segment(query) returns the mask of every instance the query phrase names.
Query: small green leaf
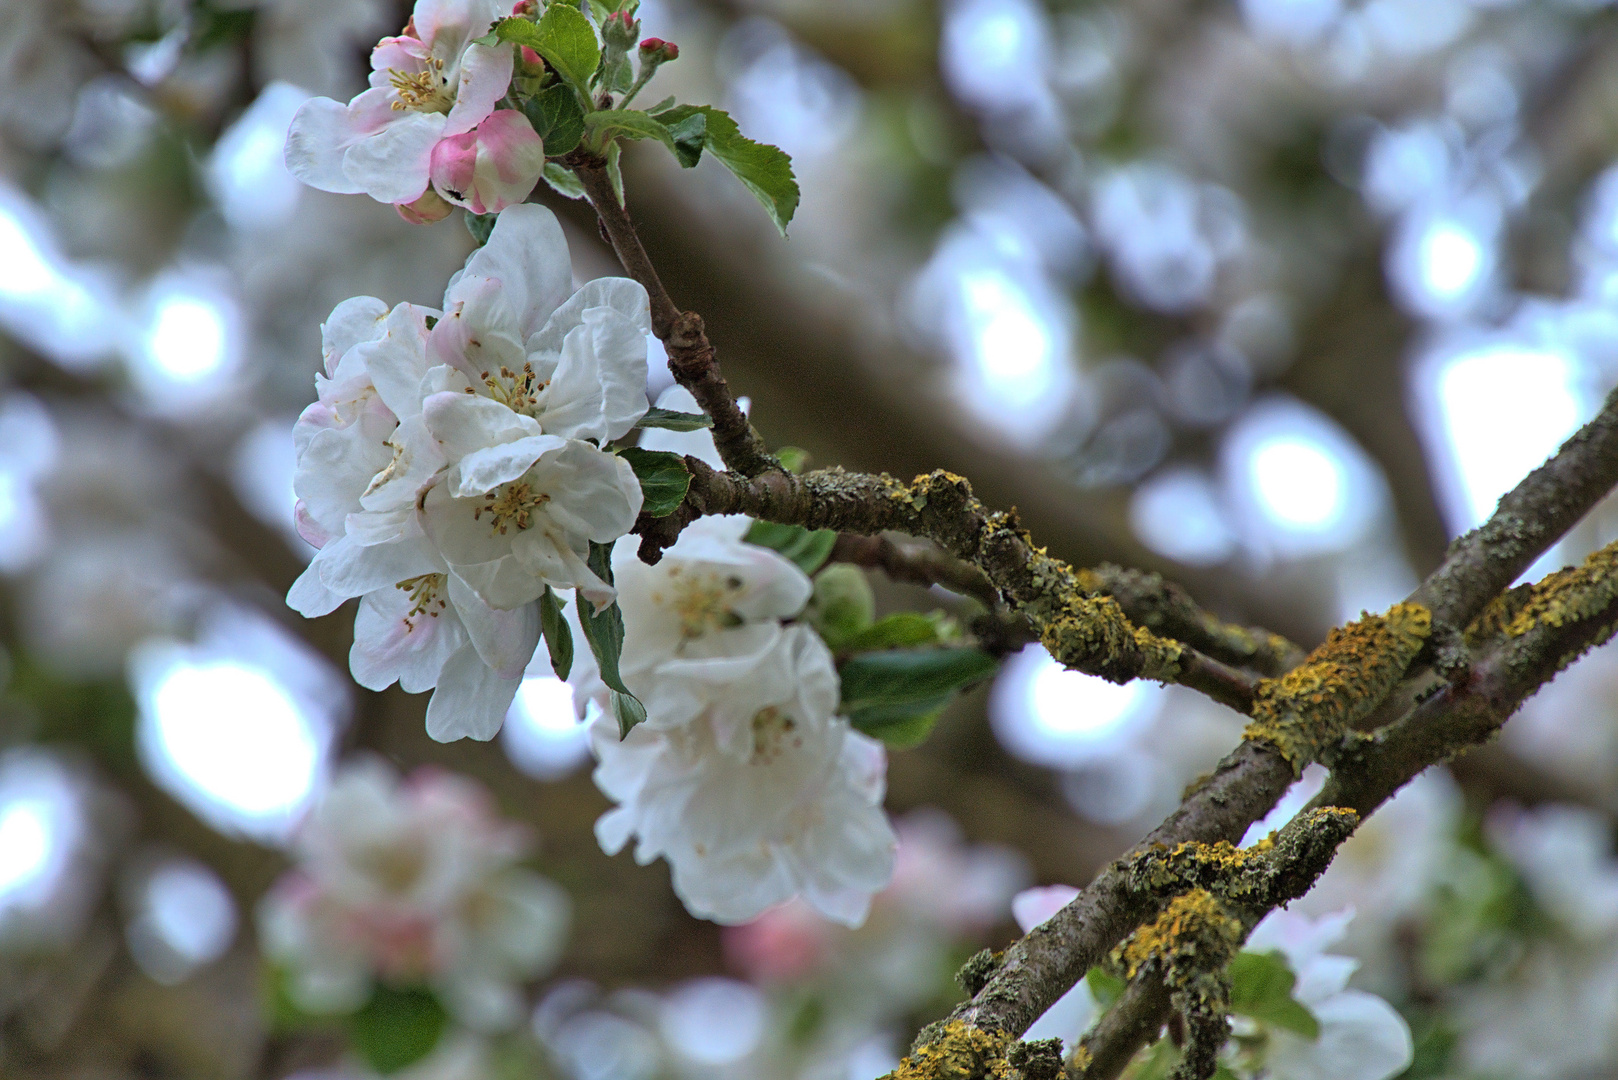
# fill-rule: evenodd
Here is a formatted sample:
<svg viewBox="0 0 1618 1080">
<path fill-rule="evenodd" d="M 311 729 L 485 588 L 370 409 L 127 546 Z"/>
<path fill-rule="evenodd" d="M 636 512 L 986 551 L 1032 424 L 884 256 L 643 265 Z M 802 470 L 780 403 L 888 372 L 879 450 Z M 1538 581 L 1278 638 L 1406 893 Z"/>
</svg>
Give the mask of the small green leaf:
<svg viewBox="0 0 1618 1080">
<path fill-rule="evenodd" d="M 676 102 L 676 98 L 672 95 L 643 110 L 652 115 L 656 116 L 666 111 L 674 106 Z"/>
<path fill-rule="evenodd" d="M 810 455 L 808 451 L 794 446 L 783 446 L 776 451 L 776 455 L 782 466 L 787 472 L 796 475 L 800 474 L 809 461 Z"/>
<path fill-rule="evenodd" d="M 1319 1022 L 1310 1010 L 1291 996 L 1296 980 L 1283 953 L 1276 950 L 1265 953 L 1242 951 L 1232 960 L 1228 969 L 1231 986 L 1230 1004 L 1232 1011 L 1310 1039 L 1319 1038 Z"/>
<path fill-rule="evenodd" d="M 654 407 L 650 409 L 634 427 L 639 428 L 658 428 L 682 432 L 688 432 L 711 428 L 713 424 L 712 419 L 704 413 L 688 413 Z"/>
<path fill-rule="evenodd" d="M 537 134 L 542 138 L 546 155 L 550 158 L 560 157 L 576 148 L 581 140 L 585 129 L 585 116 L 576 93 L 566 84 L 554 83 L 523 102 L 523 110 Z"/>
<path fill-rule="evenodd" d="M 1103 1009 L 1110 1008 L 1123 994 L 1127 986 L 1125 980 L 1108 972 L 1100 966 L 1095 966 L 1088 971 L 1085 978 L 1089 990 L 1096 1003 Z"/>
<path fill-rule="evenodd" d="M 496 223 L 497 215 L 492 213 L 488 214 L 478 215 L 469 212 L 464 215 L 464 224 L 478 246 L 486 244 Z"/>
<path fill-rule="evenodd" d="M 621 208 L 625 206 L 624 185 L 621 167 L 621 146 L 616 140 L 608 145 L 606 153 L 606 166 L 608 177 L 616 199 Z"/>
<path fill-rule="evenodd" d="M 735 122 L 726 112 L 709 106 L 681 105 L 661 113 L 657 118 L 672 128 L 697 112 L 706 116 L 704 147 L 759 199 L 783 235 L 797 207 L 800 195 L 789 156 L 777 147 L 756 142 L 743 136 Z"/>
<path fill-rule="evenodd" d="M 598 110 L 585 117 L 585 126 L 595 145 L 600 145 L 604 139 L 621 137 L 633 140 L 655 140 L 663 143 L 685 168 L 694 166 L 701 155 L 706 119 L 701 113 L 683 117 L 677 124 L 670 126 L 642 111 L 630 109 Z"/>
<path fill-rule="evenodd" d="M 589 83 L 600 61 L 600 51 L 594 28 L 577 6 L 560 0 L 547 6 L 537 23 L 517 16 L 499 20 L 493 31 L 499 40 L 527 46 L 535 50 L 557 74 L 587 100 Z"/>
<path fill-rule="evenodd" d="M 894 650 L 866 653 L 847 660 L 840 667 L 843 703 L 847 707 L 854 708 L 925 701 L 944 695 L 985 679 L 997 669 L 999 661 L 978 649 L 967 647 L 952 647 L 914 650 Z"/>
<path fill-rule="evenodd" d="M 624 626 L 620 607 L 616 602 L 598 610 L 590 602 L 580 599 L 578 609 L 581 625 L 598 665 L 602 680 L 614 694 L 612 702 L 614 713 L 619 722 L 621 738 L 626 737 L 633 726 L 646 718 L 644 708 L 623 683 L 619 668 L 624 637 Z M 612 584 L 611 547 L 591 541 L 587 563 L 590 569 L 606 583 Z M 620 703 L 619 696 L 628 699 Z"/>
<path fill-rule="evenodd" d="M 351 1018 L 351 1032 L 353 1045 L 372 1068 L 385 1075 L 399 1071 L 427 1056 L 438 1043 L 448 1024 L 447 1012 L 431 992 L 418 988 L 401 990 L 379 985 L 371 1000 Z"/>
<path fill-rule="evenodd" d="M 842 639 L 833 647 L 841 652 L 856 653 L 884 649 L 913 647 L 936 644 L 941 641 L 940 616 L 911 612 L 899 612 L 887 616 L 853 635 Z"/>
<path fill-rule="evenodd" d="M 755 521 L 743 539 L 748 542 L 773 549 L 798 565 L 805 573 L 812 574 L 826 562 L 836 541 L 836 532 L 832 530 L 810 531 L 798 526 Z"/>
<path fill-rule="evenodd" d="M 559 194 L 572 199 L 585 199 L 585 193 L 581 183 L 571 170 L 553 161 L 547 161 L 542 172 L 542 177 L 549 186 Z"/>
<path fill-rule="evenodd" d="M 911 749 L 925 741 L 937 724 L 942 712 L 945 700 L 936 709 L 910 708 L 903 711 L 891 710 L 885 715 L 872 710 L 860 710 L 858 717 L 850 717 L 851 725 L 863 733 L 879 740 L 892 749 Z"/>
<path fill-rule="evenodd" d="M 682 456 L 669 452 L 648 450 L 637 447 L 629 447 L 619 451 L 620 457 L 629 462 L 641 484 L 644 499 L 642 511 L 653 517 L 665 517 L 679 507 L 689 488 L 691 478 Z"/>
<path fill-rule="evenodd" d="M 864 572 L 858 567 L 844 563 L 827 565 L 815 576 L 813 594 L 801 617 L 813 626 L 834 650 L 845 651 L 845 643 L 870 627 L 874 620 L 875 602 L 872 590 Z"/>
<path fill-rule="evenodd" d="M 559 600 L 548 585 L 540 600 L 541 630 L 546 643 L 553 670 L 559 679 L 566 680 L 569 676 L 574 655 L 574 646 L 571 629 L 563 615 L 564 601 Z"/>
</svg>

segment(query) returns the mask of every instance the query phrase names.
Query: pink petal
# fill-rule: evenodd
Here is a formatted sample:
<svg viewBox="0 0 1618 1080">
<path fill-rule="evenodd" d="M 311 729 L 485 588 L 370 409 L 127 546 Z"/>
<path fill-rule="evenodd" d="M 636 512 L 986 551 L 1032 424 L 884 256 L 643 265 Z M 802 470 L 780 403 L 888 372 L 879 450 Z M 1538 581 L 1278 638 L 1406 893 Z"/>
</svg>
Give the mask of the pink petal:
<svg viewBox="0 0 1618 1080">
<path fill-rule="evenodd" d="M 543 143 L 525 117 L 513 110 L 500 110 L 489 117 L 473 131 L 444 138 L 432 149 L 431 176 L 433 186 L 448 199 L 479 214 L 495 212 L 525 200 L 537 182 L 545 162 Z"/>
<path fill-rule="evenodd" d="M 445 129 L 445 135 L 457 135 L 471 130 L 491 115 L 496 105 L 506 94 L 511 83 L 513 68 L 513 48 L 508 42 L 494 47 L 471 45 L 461 59 L 456 101 L 449 114 Z"/>
</svg>

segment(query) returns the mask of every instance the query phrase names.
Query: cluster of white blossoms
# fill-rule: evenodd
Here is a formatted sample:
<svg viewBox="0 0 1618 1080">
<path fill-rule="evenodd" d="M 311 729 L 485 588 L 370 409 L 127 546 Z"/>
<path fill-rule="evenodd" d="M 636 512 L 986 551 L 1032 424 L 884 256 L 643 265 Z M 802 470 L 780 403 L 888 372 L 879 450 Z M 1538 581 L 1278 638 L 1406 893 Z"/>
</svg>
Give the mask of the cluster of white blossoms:
<svg viewBox="0 0 1618 1080">
<path fill-rule="evenodd" d="M 481 1029 L 506 1029 L 523 1017 L 522 983 L 551 969 L 565 941 L 571 905 L 557 885 L 516 865 L 527 846 L 522 829 L 500 822 L 483 791 L 469 780 L 443 772 L 421 770 L 402 782 L 385 763 L 369 758 L 346 769 L 302 825 L 295 844 L 296 867 L 266 895 L 259 909 L 260 937 L 265 954 L 282 968 L 293 1003 L 310 1013 L 352 1012 L 367 1003 L 376 984 L 430 988 L 464 1025 Z"/>
<path fill-rule="evenodd" d="M 605 850 L 614 854 L 635 838 L 635 857 L 644 864 L 663 856 L 671 865 L 674 888 L 692 913 L 726 924 L 745 923 L 776 904 L 799 896 L 828 917 L 853 926 L 864 920 L 872 898 L 892 878 L 896 838 L 882 807 L 887 759 L 881 743 L 857 731 L 839 714 L 839 681 L 831 651 L 809 625 L 785 621 L 801 613 L 813 590 L 809 578 L 795 564 L 773 551 L 744 541 L 747 518 L 705 518 L 689 527 L 655 567 L 640 563 L 628 540 L 616 547 L 613 562 L 626 629 L 620 672 L 627 686 L 646 705 L 647 719 L 622 738 L 607 706 L 607 690 L 590 661 L 576 663 L 571 678 L 580 707 L 595 716 L 592 733 L 598 787 L 619 805 L 597 821 L 597 836 Z"/>
<path fill-rule="evenodd" d="M 453 203 L 483 215 L 523 201 L 538 181 L 545 163 L 544 143 L 521 111 L 498 107 L 507 95 L 514 69 L 513 45 L 477 43 L 510 8 L 496 0 L 420 0 L 402 34 L 380 40 L 371 53 L 370 87 L 345 105 L 329 98 L 313 98 L 298 111 L 289 131 L 286 160 L 293 174 L 310 186 L 331 192 L 358 193 L 395 205 L 406 219 L 420 223 L 443 219 Z"/>
<path fill-rule="evenodd" d="M 646 411 L 648 301 L 643 287 L 627 279 L 603 277 L 571 293 L 571 265 L 560 225 L 548 209 L 525 204 L 501 211 L 490 237 L 448 285 L 442 311 L 362 297 L 343 302 L 323 326 L 324 370 L 316 379 L 318 397 L 295 425 L 297 524 L 301 535 L 320 550 L 289 593 L 288 604 L 310 618 L 330 612 L 348 598 L 361 597 L 350 664 L 357 682 L 377 691 L 396 681 L 409 693 L 436 688 L 426 718 L 434 739 L 490 738 L 498 731 L 541 636 L 538 600 L 548 587 L 575 588 L 595 606 L 611 604 L 616 592 L 585 564 L 590 543 L 607 544 L 630 531 L 642 504 L 642 489 L 629 463 L 601 447 L 627 434 Z"/>
</svg>

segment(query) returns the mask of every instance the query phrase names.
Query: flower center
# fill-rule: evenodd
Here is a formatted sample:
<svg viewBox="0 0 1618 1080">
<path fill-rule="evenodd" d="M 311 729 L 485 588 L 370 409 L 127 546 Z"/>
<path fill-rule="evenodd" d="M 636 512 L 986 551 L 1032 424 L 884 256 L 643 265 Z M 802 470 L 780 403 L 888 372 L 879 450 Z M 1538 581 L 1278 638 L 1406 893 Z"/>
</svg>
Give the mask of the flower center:
<svg viewBox="0 0 1618 1080">
<path fill-rule="evenodd" d="M 485 505 L 474 510 L 474 520 L 480 520 L 483 513 L 487 512 L 491 515 L 492 530 L 491 535 L 498 534 L 504 535 L 512 525 L 520 531 L 531 527 L 533 512 L 550 501 L 551 497 L 544 492 L 535 492 L 526 481 L 517 481 L 504 485 L 495 491 L 485 495 Z"/>
<path fill-rule="evenodd" d="M 455 96 L 444 73 L 445 63 L 441 58 L 428 57 L 425 70 L 414 73 L 407 73 L 389 68 L 390 83 L 399 98 L 390 107 L 395 111 L 409 110 L 432 113 L 448 113 L 454 104 Z"/>
<path fill-rule="evenodd" d="M 744 587 L 743 579 L 733 575 L 721 580 L 718 574 L 684 575 L 678 566 L 669 570 L 671 596 L 666 598 L 660 594 L 653 594 L 654 602 L 667 603 L 673 610 L 679 622 L 681 637 L 686 640 L 698 638 L 713 630 L 740 625 L 744 621 L 731 610 L 732 597 Z"/>
<path fill-rule="evenodd" d="M 430 573 L 398 582 L 395 587 L 406 592 L 413 605 L 403 618 L 407 628 L 414 629 L 414 618 L 423 615 L 435 618 L 446 608 L 446 602 L 440 595 L 447 581 L 446 574 Z"/>
<path fill-rule="evenodd" d="M 508 367 L 501 365 L 496 376 L 484 371 L 481 376 L 491 398 L 504 404 L 515 412 L 531 415 L 537 403 L 537 396 L 549 383 L 538 380 L 531 364 L 525 362 L 520 373 L 514 372 Z"/>
<path fill-rule="evenodd" d="M 803 743 L 802 737 L 796 734 L 797 723 L 793 717 L 774 706 L 769 706 L 755 714 L 751 722 L 753 745 L 751 763 L 765 765 L 773 764 L 786 750 L 800 748 Z"/>
</svg>

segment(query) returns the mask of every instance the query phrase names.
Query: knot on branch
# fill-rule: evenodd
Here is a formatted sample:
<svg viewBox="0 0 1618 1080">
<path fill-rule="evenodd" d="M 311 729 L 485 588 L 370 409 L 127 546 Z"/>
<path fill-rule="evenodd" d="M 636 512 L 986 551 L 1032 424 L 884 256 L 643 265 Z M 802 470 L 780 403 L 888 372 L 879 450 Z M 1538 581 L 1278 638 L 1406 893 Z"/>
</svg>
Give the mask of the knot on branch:
<svg viewBox="0 0 1618 1080">
<path fill-rule="evenodd" d="M 985 948 L 974 954 L 956 973 L 955 980 L 962 990 L 970 997 L 975 997 L 987 984 L 1004 962 L 1004 953 Z"/>
<path fill-rule="evenodd" d="M 1251 722 L 1244 733 L 1246 739 L 1271 745 L 1300 773 L 1307 764 L 1318 759 L 1360 719 L 1369 714 L 1398 682 L 1431 633 L 1431 614 L 1425 606 L 1408 602 L 1395 605 L 1382 615 L 1364 615 L 1360 620 L 1338 629 L 1297 668 L 1278 679 L 1265 680 L 1259 686 Z"/>
</svg>

